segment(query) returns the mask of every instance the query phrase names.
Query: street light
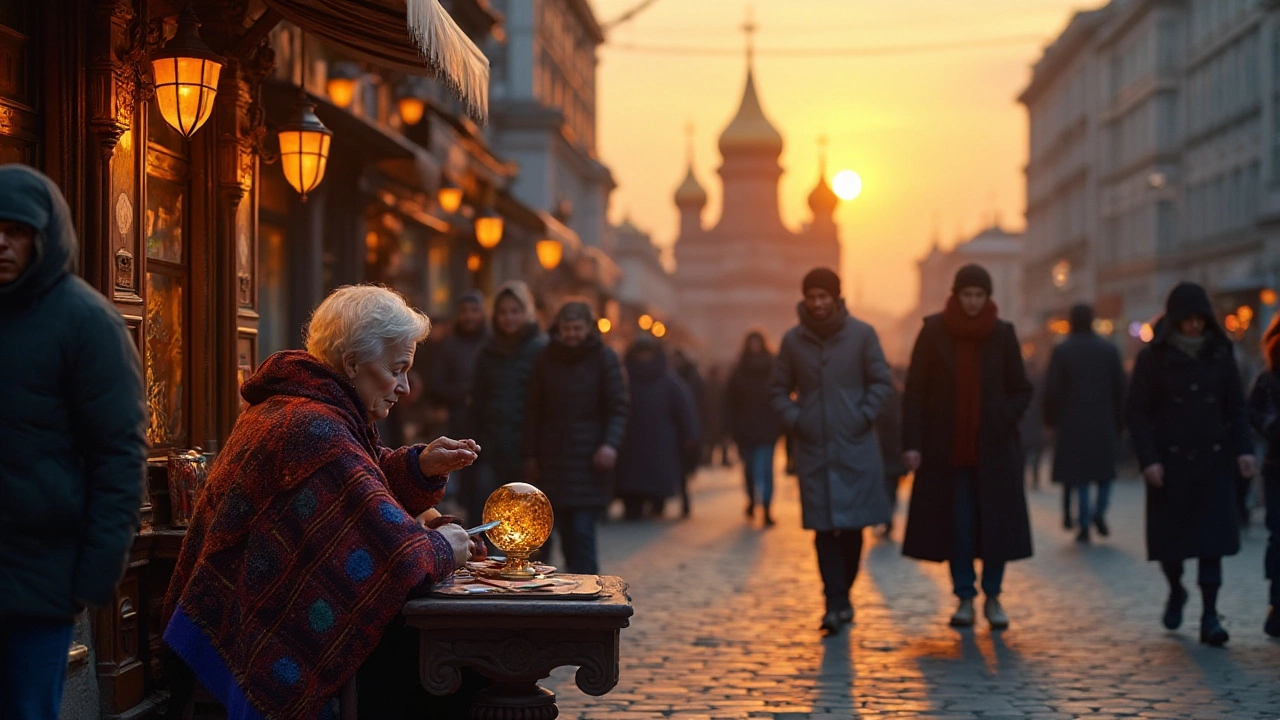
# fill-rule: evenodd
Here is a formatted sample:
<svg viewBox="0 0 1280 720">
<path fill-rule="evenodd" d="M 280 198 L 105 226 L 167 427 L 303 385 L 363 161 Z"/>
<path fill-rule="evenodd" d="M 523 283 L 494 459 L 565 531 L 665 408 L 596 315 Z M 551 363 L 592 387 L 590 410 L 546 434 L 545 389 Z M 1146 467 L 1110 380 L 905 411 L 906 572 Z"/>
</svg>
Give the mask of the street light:
<svg viewBox="0 0 1280 720">
<path fill-rule="evenodd" d="M 223 59 L 211 50 L 199 36 L 198 30 L 200 23 L 189 5 L 180 13 L 176 34 L 163 48 L 152 55 L 151 63 L 155 84 L 155 96 L 162 118 L 172 127 L 188 139 L 206 122 L 214 106 Z"/>
<path fill-rule="evenodd" d="M 504 223 L 503 218 L 489 209 L 475 219 L 474 226 L 477 241 L 483 249 L 491 249 L 497 246 L 502 240 Z"/>
<path fill-rule="evenodd" d="M 331 101 L 337 106 L 344 109 L 349 108 L 353 101 L 358 82 L 362 76 L 359 66 L 352 62 L 344 61 L 335 64 L 326 83 L 326 91 Z"/>
<path fill-rule="evenodd" d="M 665 324 L 659 321 L 655 321 L 652 326 L 651 333 L 655 338 L 661 338 L 666 335 L 667 331 Z"/>
<path fill-rule="evenodd" d="M 641 330 L 647 331 L 652 329 L 655 324 L 654 318 L 647 314 L 643 314 L 638 319 L 638 325 Z"/>
<path fill-rule="evenodd" d="M 457 212 L 461 205 L 464 193 L 462 189 L 450 181 L 446 178 L 442 183 L 438 193 L 438 201 L 443 211 L 447 214 L 452 214 Z"/>
<path fill-rule="evenodd" d="M 542 268 L 546 270 L 552 270 L 559 266 L 561 262 L 563 254 L 563 246 L 559 241 L 551 239 L 543 239 L 536 243 L 535 248 L 539 262 Z"/>
<path fill-rule="evenodd" d="M 610 332 L 612 328 L 612 322 L 607 318 L 600 318 L 597 323 L 598 329 L 602 334 L 606 334 Z"/>
<path fill-rule="evenodd" d="M 470 272 L 477 272 L 481 269 L 482 259 L 478 253 L 471 253 L 467 258 L 466 264 L 467 268 Z"/>
<path fill-rule="evenodd" d="M 290 121 L 279 128 L 279 138 L 281 163 L 286 179 L 293 188 L 300 193 L 302 202 L 306 202 L 308 193 L 314 190 L 324 178 L 332 133 L 315 114 L 315 106 L 303 95 L 299 100 Z"/>
</svg>

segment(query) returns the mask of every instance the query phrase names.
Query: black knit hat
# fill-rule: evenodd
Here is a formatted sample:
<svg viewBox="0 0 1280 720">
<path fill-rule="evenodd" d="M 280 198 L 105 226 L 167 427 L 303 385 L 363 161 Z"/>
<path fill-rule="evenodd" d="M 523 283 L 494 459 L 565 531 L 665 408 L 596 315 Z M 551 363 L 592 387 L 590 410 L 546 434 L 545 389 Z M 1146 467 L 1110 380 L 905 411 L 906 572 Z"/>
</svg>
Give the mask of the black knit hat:
<svg viewBox="0 0 1280 720">
<path fill-rule="evenodd" d="M 802 285 L 802 292 L 807 293 L 810 288 L 817 288 L 825 290 L 835 298 L 841 297 L 841 282 L 839 276 L 833 271 L 824 267 L 814 269 L 805 275 Z"/>
<path fill-rule="evenodd" d="M 961 267 L 956 274 L 952 289 L 952 293 L 957 293 L 965 288 L 974 287 L 982 289 L 989 295 L 993 293 L 993 288 L 991 276 L 985 268 L 976 264 L 971 264 Z"/>
<path fill-rule="evenodd" d="M 1166 316 L 1174 328 L 1191 316 L 1200 315 L 1209 325 L 1216 325 L 1212 304 L 1205 289 L 1199 285 L 1183 281 L 1173 288 L 1166 301 Z"/>
</svg>

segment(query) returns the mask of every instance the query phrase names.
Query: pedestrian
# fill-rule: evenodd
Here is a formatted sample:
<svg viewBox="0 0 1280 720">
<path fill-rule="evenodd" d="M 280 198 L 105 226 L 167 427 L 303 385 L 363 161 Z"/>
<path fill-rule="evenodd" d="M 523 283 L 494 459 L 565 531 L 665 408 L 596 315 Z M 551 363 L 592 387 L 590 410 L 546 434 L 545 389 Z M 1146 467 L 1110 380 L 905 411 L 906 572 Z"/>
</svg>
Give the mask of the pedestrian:
<svg viewBox="0 0 1280 720">
<path fill-rule="evenodd" d="M 1268 537 L 1265 559 L 1265 575 L 1270 582 L 1269 595 L 1269 609 L 1263 630 L 1272 637 L 1280 637 L 1280 313 L 1273 317 L 1263 339 L 1263 353 L 1268 367 L 1258 375 L 1248 402 L 1249 415 L 1252 426 L 1268 445 L 1262 465 L 1262 475 Z"/>
<path fill-rule="evenodd" d="M 434 349 L 428 382 L 430 395 L 433 401 L 446 408 L 448 414 L 445 435 L 449 437 L 471 437 L 474 433 L 467 416 L 468 398 L 478 357 L 489 336 L 484 294 L 477 289 L 464 294 L 459 300 L 451 332 L 439 341 Z"/>
<path fill-rule="evenodd" d="M 1070 335 L 1053 351 L 1046 381 L 1043 408 L 1045 422 L 1054 432 L 1053 482 L 1062 484 L 1065 493 L 1078 495 L 1078 543 L 1089 543 L 1091 525 L 1104 538 L 1110 534 L 1105 517 L 1116 467 L 1116 450 L 1123 421 L 1126 377 L 1120 355 L 1116 347 L 1096 334 L 1093 329 L 1094 311 L 1090 305 L 1078 304 L 1070 309 Z M 1096 497 L 1091 503 L 1090 486 L 1096 486 Z"/>
<path fill-rule="evenodd" d="M 1043 402 L 1045 379 L 1039 363 L 1034 355 L 1029 358 L 1025 358 L 1029 379 L 1032 385 L 1033 392 L 1031 404 L 1028 410 L 1023 416 L 1019 429 L 1026 459 L 1025 469 L 1030 478 L 1031 487 L 1038 490 L 1040 486 L 1046 437 L 1045 426 L 1043 420 Z"/>
<path fill-rule="evenodd" d="M 905 373 L 898 368 L 891 368 L 892 390 L 875 424 L 884 470 L 885 491 L 889 502 L 889 518 L 884 526 L 882 536 L 887 539 L 891 538 L 897 509 L 897 498 L 902 480 L 908 473 L 902 458 L 901 434 L 902 430 L 902 399 L 905 380 Z"/>
<path fill-rule="evenodd" d="M 138 528 L 147 454 L 146 415 L 140 359 L 124 320 L 107 299 L 74 273 L 78 247 L 70 211 L 60 189 L 42 173 L 21 164 L 0 164 L 0 368 L 0 499 L 0 677 L 0 705 L 6 718 L 52 720 L 58 717 L 75 620 L 86 607 L 110 607 Z"/>
<path fill-rule="evenodd" d="M 613 498 L 617 456 L 627 427 L 628 397 L 624 372 L 615 352 L 604 343 L 593 311 L 586 301 L 570 300 L 561 307 L 550 331 L 550 343 L 536 358 L 530 381 L 522 442 L 528 481 L 540 486 L 551 500 L 568 573 L 597 574 L 599 569 L 596 542 L 597 523 Z"/>
<path fill-rule="evenodd" d="M 948 562 L 958 606 L 950 621 L 954 627 L 971 626 L 975 619 L 975 559 L 983 560 L 981 587 L 985 595 L 984 614 L 993 629 L 1004 629 L 1010 622 L 1000 602 L 1006 563 L 1033 555 L 1023 476 L 1024 460 L 1017 427 L 1031 400 L 1032 389 L 1025 372 L 1020 346 L 1012 324 L 999 319 L 989 273 L 979 265 L 966 265 L 958 271 L 943 312 L 926 318 L 913 350 L 904 399 L 903 445 L 905 466 L 915 474 L 902 552 L 911 558 Z"/>
<path fill-rule="evenodd" d="M 775 366 L 772 383 L 772 402 L 785 427 L 795 433 L 795 465 L 799 480 L 803 528 L 815 531 L 815 547 L 824 588 L 825 611 L 819 628 L 832 635 L 855 616 L 849 595 L 859 570 L 864 528 L 885 523 L 889 516 L 889 504 L 884 492 L 883 467 L 873 425 L 891 392 L 890 370 L 873 327 L 849 315 L 837 273 L 824 267 L 810 271 L 802 281 L 803 299 L 796 307 L 800 323 L 785 334 Z"/>
<path fill-rule="evenodd" d="M 682 350 L 677 350 L 672 354 L 671 363 L 677 376 L 684 384 L 689 393 L 695 412 L 700 430 L 699 446 L 692 455 L 685 456 L 684 469 L 680 481 L 681 513 L 684 518 L 690 517 L 691 509 L 689 490 L 689 483 L 692 477 L 704 463 L 704 446 L 708 432 L 719 432 L 720 418 L 713 410 L 717 407 L 714 403 L 718 398 L 718 390 L 703 378 L 696 364 Z M 714 371 L 709 381 L 715 382 Z"/>
<path fill-rule="evenodd" d="M 1180 627 L 1188 595 L 1181 583 L 1184 560 L 1198 557 L 1198 578 L 1203 602 L 1199 641 L 1216 647 L 1230 639 L 1217 614 L 1216 600 L 1222 581 L 1222 557 L 1238 553 L 1240 545 L 1236 492 L 1236 472 L 1252 478 L 1256 464 L 1241 382 L 1231 341 L 1218 325 L 1208 295 L 1201 286 L 1183 282 L 1170 291 L 1164 316 L 1157 322 L 1153 339 L 1136 357 L 1127 410 L 1129 432 L 1146 482 L 1146 533 L 1148 560 L 1159 561 L 1170 587 L 1162 622 L 1170 630 Z"/>
<path fill-rule="evenodd" d="M 724 407 L 728 378 L 721 365 L 712 365 L 706 379 L 708 409 L 707 422 L 710 423 L 709 439 L 704 440 L 709 465 L 717 465 L 717 455 L 719 456 L 718 465 L 725 468 L 732 467 L 733 463 L 730 456 L 731 434 L 726 419 L 713 410 Z"/>
<path fill-rule="evenodd" d="M 497 488 L 508 483 L 524 481 L 523 434 L 528 390 L 535 358 L 548 344 L 547 336 L 540 331 L 536 315 L 536 304 L 528 287 L 523 281 L 510 281 L 501 287 L 495 297 L 492 334 L 480 351 L 474 372 L 469 412 L 475 423 L 476 441 L 488 449 L 478 461 L 468 477 L 468 487 L 464 488 L 468 522 L 479 525 L 487 497 Z"/>
<path fill-rule="evenodd" d="M 639 336 L 626 354 L 626 369 L 630 399 L 626 433 L 618 454 L 617 496 L 623 500 L 625 518 L 636 521 L 646 515 L 662 518 L 667 498 L 679 492 L 689 461 L 697 457 L 700 448 L 699 425 L 690 391 L 676 373 L 668 367 L 666 354 L 658 340 L 649 334 Z M 687 517 L 687 502 L 681 512 Z"/>
<path fill-rule="evenodd" d="M 771 399 L 771 384 L 775 360 L 763 331 L 758 330 L 747 333 L 739 359 L 729 378 L 725 394 L 725 418 L 741 459 L 748 493 L 747 516 L 753 519 L 756 504 L 762 508 L 762 521 L 765 527 L 773 527 L 775 522 L 771 514 L 771 505 L 774 489 L 774 459 L 777 443 L 782 434 L 782 424 Z"/>
</svg>

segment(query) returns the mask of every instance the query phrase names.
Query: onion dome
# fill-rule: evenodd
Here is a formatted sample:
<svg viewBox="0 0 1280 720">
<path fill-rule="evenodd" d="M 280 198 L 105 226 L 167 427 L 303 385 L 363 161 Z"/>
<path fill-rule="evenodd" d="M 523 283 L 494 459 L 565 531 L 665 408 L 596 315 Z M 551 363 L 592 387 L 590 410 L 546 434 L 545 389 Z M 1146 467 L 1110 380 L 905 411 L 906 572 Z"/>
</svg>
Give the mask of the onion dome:
<svg viewBox="0 0 1280 720">
<path fill-rule="evenodd" d="M 697 180 L 694 174 L 692 164 L 690 164 L 686 175 L 683 181 L 677 189 L 675 195 L 675 202 L 677 206 L 684 207 L 688 206 L 703 207 L 707 202 L 707 193 Z"/>
<path fill-rule="evenodd" d="M 776 156 L 781 154 L 783 147 L 783 137 L 766 117 L 759 101 L 754 82 L 753 70 L 749 65 L 747 78 L 741 103 L 736 115 L 719 137 L 719 147 L 722 155 L 728 155 L 735 152 L 748 151 L 756 152 L 767 151 Z"/>
<path fill-rule="evenodd" d="M 834 214 L 840 200 L 825 178 L 825 173 L 821 173 L 818 183 L 808 196 L 808 203 L 815 217 Z"/>
</svg>

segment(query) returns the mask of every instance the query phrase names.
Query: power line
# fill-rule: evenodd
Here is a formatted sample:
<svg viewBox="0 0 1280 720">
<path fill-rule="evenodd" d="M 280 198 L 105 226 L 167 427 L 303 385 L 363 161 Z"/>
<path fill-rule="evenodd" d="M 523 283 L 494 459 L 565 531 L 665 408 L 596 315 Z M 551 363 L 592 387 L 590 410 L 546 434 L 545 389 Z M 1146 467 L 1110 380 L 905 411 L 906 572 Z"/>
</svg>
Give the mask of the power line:
<svg viewBox="0 0 1280 720">
<path fill-rule="evenodd" d="M 1045 37 L 1038 35 L 1025 34 L 966 41 L 874 46 L 854 46 L 819 48 L 792 47 L 772 48 L 756 48 L 757 55 L 777 57 L 828 56 L 884 56 L 987 48 L 1045 42 Z M 604 47 L 625 52 L 654 55 L 691 56 L 739 56 L 743 51 L 739 48 L 723 48 L 670 45 L 652 45 L 608 42 Z"/>
<path fill-rule="evenodd" d="M 602 27 L 605 31 L 611 30 L 633 19 L 645 10 L 657 2 L 657 0 L 642 0 L 610 21 L 603 24 Z"/>
</svg>

